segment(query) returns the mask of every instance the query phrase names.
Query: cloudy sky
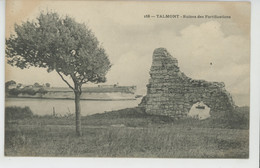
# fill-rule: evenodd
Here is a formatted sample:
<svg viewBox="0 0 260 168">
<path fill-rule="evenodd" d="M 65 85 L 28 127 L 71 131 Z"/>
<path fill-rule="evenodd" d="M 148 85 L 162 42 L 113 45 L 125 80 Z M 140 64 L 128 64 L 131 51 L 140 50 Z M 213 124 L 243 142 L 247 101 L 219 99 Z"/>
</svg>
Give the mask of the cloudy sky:
<svg viewBox="0 0 260 168">
<path fill-rule="evenodd" d="M 11 0 L 6 2 L 7 6 L 6 39 L 13 31 L 14 22 L 19 24 L 23 21 L 35 19 L 39 14 L 41 10 L 57 11 L 60 15 L 68 15 L 75 18 L 79 22 L 85 22 L 93 31 L 106 50 L 113 65 L 107 76 L 108 79 L 107 84 L 113 84 L 118 82 L 121 85 L 137 85 L 138 93 L 145 94 L 149 76 L 149 71 L 152 61 L 152 54 L 154 49 L 160 47 L 166 48 L 174 57 L 178 59 L 180 68 L 186 75 L 195 79 L 204 79 L 210 81 L 224 82 L 228 91 L 232 94 L 237 105 L 249 105 L 250 59 L 250 7 L 249 3 L 241 2 L 210 2 L 191 2 L 187 3 L 179 2 L 125 2 L 113 1 L 109 2 L 95 1 L 29 1 Z M 53 86 L 67 86 L 55 72 L 49 73 L 44 69 L 39 69 L 33 68 L 22 70 L 6 65 L 6 80 L 14 80 L 26 84 L 32 84 L 36 82 L 43 83 L 49 82 Z M 162 15 L 169 14 L 182 16 L 187 15 L 195 16 L 202 15 L 220 15 L 231 16 L 231 19 L 210 19 L 206 18 L 202 19 L 182 18 L 177 19 L 153 18 L 148 19 L 143 16 L 147 14 L 154 15 Z"/>
</svg>

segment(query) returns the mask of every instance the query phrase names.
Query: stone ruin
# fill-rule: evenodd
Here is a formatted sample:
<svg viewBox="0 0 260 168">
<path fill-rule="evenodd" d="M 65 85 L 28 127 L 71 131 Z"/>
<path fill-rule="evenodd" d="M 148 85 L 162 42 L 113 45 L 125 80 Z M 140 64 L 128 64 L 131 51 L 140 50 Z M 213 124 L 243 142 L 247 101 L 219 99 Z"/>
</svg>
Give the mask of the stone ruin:
<svg viewBox="0 0 260 168">
<path fill-rule="evenodd" d="M 145 108 L 146 113 L 150 114 L 170 116 L 178 119 L 187 117 L 189 112 L 191 108 L 195 103 L 202 102 L 207 105 L 210 109 L 210 115 L 216 114 L 223 112 L 233 111 L 235 105 L 230 94 L 226 91 L 224 83 L 220 82 L 208 82 L 204 80 L 194 80 L 186 76 L 179 68 L 177 59 L 172 57 L 165 48 L 156 48 L 153 53 L 153 60 L 152 65 L 150 71 L 150 76 L 149 83 L 147 86 L 147 95 L 144 97 L 139 105 L 140 106 Z"/>
</svg>

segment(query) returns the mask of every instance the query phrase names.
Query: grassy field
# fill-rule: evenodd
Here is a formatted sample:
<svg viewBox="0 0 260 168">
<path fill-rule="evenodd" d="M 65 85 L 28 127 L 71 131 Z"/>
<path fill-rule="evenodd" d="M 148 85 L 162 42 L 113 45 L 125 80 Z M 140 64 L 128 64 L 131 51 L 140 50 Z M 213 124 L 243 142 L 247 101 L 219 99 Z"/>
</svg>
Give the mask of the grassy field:
<svg viewBox="0 0 260 168">
<path fill-rule="evenodd" d="M 133 108 L 82 117 L 82 124 L 83 136 L 78 138 L 75 134 L 74 115 L 58 116 L 60 117 L 50 116 L 36 116 L 32 114 L 22 118 L 18 116 L 10 119 L 6 119 L 5 140 L 5 156 L 62 156 L 66 157 L 70 156 L 77 157 L 160 157 L 167 158 L 248 158 L 249 152 L 249 145 L 248 116 L 245 109 L 239 112 L 243 114 L 231 121 L 224 119 L 212 119 L 201 121 L 191 119 L 181 120 L 173 120 L 172 118 L 145 114 L 140 108 Z"/>
</svg>

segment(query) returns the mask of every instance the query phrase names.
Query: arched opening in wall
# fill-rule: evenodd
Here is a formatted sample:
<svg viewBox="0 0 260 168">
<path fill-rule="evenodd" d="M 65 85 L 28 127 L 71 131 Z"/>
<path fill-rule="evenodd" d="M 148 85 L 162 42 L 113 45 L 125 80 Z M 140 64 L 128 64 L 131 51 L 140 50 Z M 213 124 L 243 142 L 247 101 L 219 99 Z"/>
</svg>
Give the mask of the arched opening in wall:
<svg viewBox="0 0 260 168">
<path fill-rule="evenodd" d="M 188 114 L 188 117 L 195 118 L 201 120 L 205 119 L 209 117 L 210 117 L 210 109 L 207 105 L 202 102 L 204 101 L 200 101 L 196 103 L 192 105 L 192 106 Z"/>
</svg>

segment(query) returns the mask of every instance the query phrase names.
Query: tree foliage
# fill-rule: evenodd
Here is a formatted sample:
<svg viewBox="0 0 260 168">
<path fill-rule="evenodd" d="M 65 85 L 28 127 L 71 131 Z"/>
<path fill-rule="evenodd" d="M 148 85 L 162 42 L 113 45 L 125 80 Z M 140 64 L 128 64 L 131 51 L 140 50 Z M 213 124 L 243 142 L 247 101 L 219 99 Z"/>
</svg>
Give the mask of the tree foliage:
<svg viewBox="0 0 260 168">
<path fill-rule="evenodd" d="M 37 82 L 35 82 L 33 86 L 36 87 L 41 87 L 41 85 Z"/>
<path fill-rule="evenodd" d="M 18 83 L 16 88 L 18 88 L 18 89 L 22 87 L 22 84 L 20 83 Z"/>
<path fill-rule="evenodd" d="M 51 86 L 50 83 L 46 83 L 45 86 L 49 88 Z"/>
<path fill-rule="evenodd" d="M 15 85 L 16 85 L 16 82 L 13 80 L 5 82 L 5 93 L 8 93 L 10 89 L 9 88 L 10 86 Z"/>
<path fill-rule="evenodd" d="M 16 85 L 16 82 L 13 80 L 5 82 L 5 88 L 9 89 L 7 88 L 12 85 Z"/>
<path fill-rule="evenodd" d="M 64 17 L 60 17 L 57 13 L 41 13 L 37 20 L 24 22 L 22 25 L 15 25 L 15 34 L 11 35 L 9 39 L 6 40 L 6 54 L 9 64 L 22 68 L 27 68 L 31 66 L 38 67 L 47 68 L 48 72 L 50 72 L 54 70 L 64 79 L 63 75 L 70 76 L 75 84 L 78 85 L 77 88 L 74 87 L 66 81 L 65 81 L 72 90 L 79 89 L 82 84 L 89 82 L 99 83 L 100 82 L 105 82 L 105 76 L 111 65 L 107 55 L 103 47 L 99 45 L 98 41 L 91 30 L 84 24 L 78 23 L 72 18 L 68 16 Z"/>
</svg>

